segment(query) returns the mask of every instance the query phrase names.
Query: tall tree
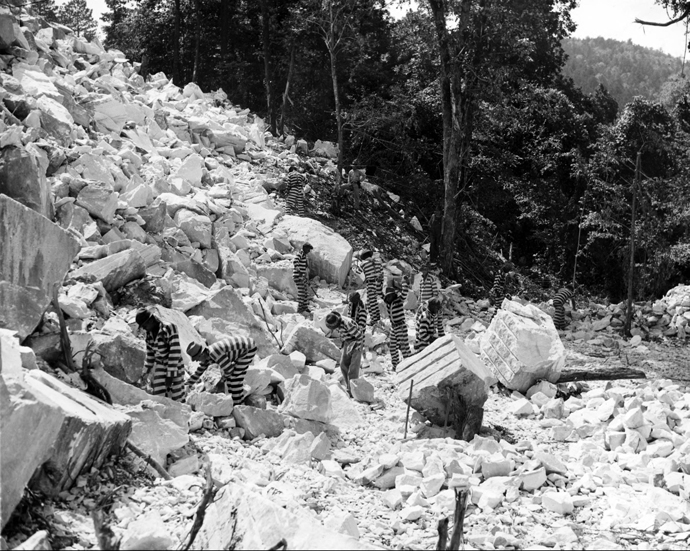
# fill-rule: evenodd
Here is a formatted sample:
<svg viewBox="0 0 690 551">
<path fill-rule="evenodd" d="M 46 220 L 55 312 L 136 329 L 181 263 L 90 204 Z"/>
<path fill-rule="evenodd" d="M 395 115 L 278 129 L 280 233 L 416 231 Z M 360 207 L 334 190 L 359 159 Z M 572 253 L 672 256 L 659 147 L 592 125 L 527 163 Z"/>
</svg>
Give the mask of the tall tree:
<svg viewBox="0 0 690 551">
<path fill-rule="evenodd" d="M 83 37 L 90 41 L 96 36 L 97 24 L 93 16 L 93 11 L 86 5 L 86 0 L 70 0 L 66 3 L 58 8 L 57 18 L 60 23 L 65 25 L 73 30 L 78 37 Z"/>
<path fill-rule="evenodd" d="M 266 94 L 266 103 L 267 115 L 272 134 L 276 135 L 276 120 L 274 103 L 272 95 L 272 82 L 273 78 L 272 74 L 271 49 L 270 39 L 271 35 L 270 28 L 271 15 L 270 11 L 269 0 L 260 0 L 262 17 L 262 33 L 263 53 L 265 73 L 264 82 Z"/>
<path fill-rule="evenodd" d="M 30 6 L 36 14 L 42 17 L 48 21 L 57 21 L 57 11 L 58 9 L 56 5 L 55 0 L 33 0 L 30 2 Z"/>
</svg>

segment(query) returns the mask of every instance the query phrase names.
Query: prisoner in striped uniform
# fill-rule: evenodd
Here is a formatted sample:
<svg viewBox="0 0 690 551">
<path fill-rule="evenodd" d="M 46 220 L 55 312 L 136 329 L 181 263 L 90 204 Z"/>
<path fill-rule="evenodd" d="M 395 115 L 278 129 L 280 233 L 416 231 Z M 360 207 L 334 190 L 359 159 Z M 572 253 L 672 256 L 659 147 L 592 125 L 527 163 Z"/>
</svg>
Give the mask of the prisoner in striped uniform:
<svg viewBox="0 0 690 551">
<path fill-rule="evenodd" d="M 184 397 L 184 372 L 183 361 L 178 329 L 176 325 L 172 323 L 164 322 L 157 317 L 153 311 L 147 309 L 138 312 L 135 318 L 136 323 L 145 331 L 146 353 L 144 368 L 146 376 L 151 376 L 151 394 L 162 395 L 177 401 L 182 401 Z"/>
<path fill-rule="evenodd" d="M 422 278 L 420 284 L 420 303 L 423 303 L 438 297 L 440 292 L 438 281 L 434 273 L 437 269 L 436 264 L 432 264 L 422 269 Z M 433 322 L 439 337 L 441 337 L 445 335 L 443 324 L 442 310 L 439 308 L 437 313 L 433 317 Z M 439 305 L 441 304 L 439 299 Z"/>
<path fill-rule="evenodd" d="M 326 326 L 329 330 L 328 337 L 334 337 L 333 332 L 337 330 L 342 342 L 342 349 L 340 361 L 340 366 L 348 394 L 352 396 L 351 392 L 350 381 L 359 377 L 364 346 L 364 331 L 355 321 L 348 317 L 342 316 L 338 311 L 333 311 L 327 315 L 325 320 Z"/>
<path fill-rule="evenodd" d="M 411 355 L 402 298 L 394 288 L 390 287 L 385 292 L 384 299 L 391 323 L 391 332 L 389 338 L 389 345 L 393 370 L 395 371 L 400 361 L 400 353 L 405 359 Z"/>
<path fill-rule="evenodd" d="M 313 246 L 307 242 L 302 246 L 302 250 L 293 261 L 293 278 L 298 291 L 298 313 L 309 313 L 308 302 L 308 290 L 309 270 L 307 257 L 310 251 L 313 250 Z"/>
<path fill-rule="evenodd" d="M 567 325 L 565 321 L 565 311 L 564 304 L 570 300 L 573 311 L 575 308 L 573 286 L 568 284 L 566 287 L 560 289 L 554 297 L 553 300 L 553 304 L 555 309 L 554 324 L 557 330 L 565 330 Z"/>
<path fill-rule="evenodd" d="M 289 169 L 289 173 L 287 179 L 287 199 L 286 201 L 288 213 L 299 216 L 304 216 L 304 188 L 307 182 L 305 176 L 299 172 L 294 166 Z"/>
<path fill-rule="evenodd" d="M 492 287 L 489 293 L 489 299 L 492 305 L 496 305 L 504 299 L 502 298 L 511 298 L 510 294 L 506 294 L 506 276 L 512 270 L 512 265 L 506 261 L 496 273 Z"/>
<path fill-rule="evenodd" d="M 235 404 L 241 403 L 244 398 L 243 382 L 248 369 L 257 351 L 256 343 L 252 337 L 227 337 L 207 347 L 192 341 L 186 351 L 192 359 L 200 364 L 196 371 L 186 382 L 191 385 L 198 382 L 201 376 L 212 363 L 218 364 L 221 372 L 221 379 L 220 383 L 226 385 L 226 393 L 230 393 Z"/>
<path fill-rule="evenodd" d="M 348 295 L 348 316 L 356 322 L 361 328 L 363 332 L 366 330 L 367 312 L 364 303 L 361 298 L 361 296 L 358 291 L 354 291 Z"/>
<path fill-rule="evenodd" d="M 360 255 L 361 265 L 364 272 L 367 296 L 367 308 L 369 312 L 369 322 L 372 326 L 380 322 L 380 312 L 378 302 L 378 297 L 382 294 L 383 276 L 383 269 L 380 259 L 374 257 L 372 251 L 368 250 L 363 250 Z"/>
<path fill-rule="evenodd" d="M 431 300 L 422 303 L 417 312 L 415 320 L 416 330 L 415 347 L 415 352 L 420 352 L 433 342 L 438 337 L 444 336 L 438 333 L 436 318 L 440 311 L 441 305 L 439 298 L 432 298 Z"/>
</svg>

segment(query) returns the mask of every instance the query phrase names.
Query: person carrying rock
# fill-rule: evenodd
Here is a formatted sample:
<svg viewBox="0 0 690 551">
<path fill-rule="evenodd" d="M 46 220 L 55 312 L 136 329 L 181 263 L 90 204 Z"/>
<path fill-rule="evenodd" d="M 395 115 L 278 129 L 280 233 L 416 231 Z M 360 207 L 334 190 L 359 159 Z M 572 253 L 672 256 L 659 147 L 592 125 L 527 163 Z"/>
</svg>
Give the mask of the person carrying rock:
<svg viewBox="0 0 690 551">
<path fill-rule="evenodd" d="M 234 404 L 240 404 L 244 398 L 243 383 L 248 369 L 257 351 L 257 345 L 252 337 L 228 337 L 208 346 L 192 342 L 187 349 L 187 353 L 193 361 L 197 361 L 200 365 L 194 373 L 187 381 L 188 385 L 195 384 L 206 370 L 212 363 L 218 364 L 221 372 L 220 386 L 224 386 L 225 393 L 231 394 Z"/>
<path fill-rule="evenodd" d="M 351 319 L 355 320 L 362 330 L 364 332 L 366 328 L 367 312 L 363 301 L 359 292 L 353 291 L 348 296 L 348 315 Z"/>
<path fill-rule="evenodd" d="M 575 310 L 574 293 L 574 289 L 572 285 L 568 284 L 557 292 L 553 299 L 553 304 L 555 309 L 554 324 L 557 330 L 561 331 L 566 329 L 567 325 L 565 319 L 565 311 L 564 304 L 570 300 L 572 309 Z"/>
<path fill-rule="evenodd" d="M 151 395 L 162 395 L 177 401 L 182 401 L 185 395 L 184 386 L 184 368 L 178 329 L 175 324 L 162 321 L 150 308 L 137 312 L 135 320 L 139 327 L 145 331 L 146 353 L 144 368 L 146 377 L 151 379 Z"/>
<path fill-rule="evenodd" d="M 325 322 L 329 332 L 326 336 L 333 337 L 333 332 L 337 331 L 342 341 L 342 350 L 340 360 L 340 367 L 344 380 L 348 394 L 352 397 L 350 384 L 351 380 L 359 378 L 360 371 L 364 346 L 364 332 L 361 328 L 355 321 L 348 317 L 342 316 L 338 311 L 333 311 L 326 316 Z"/>
<path fill-rule="evenodd" d="M 290 167 L 287 179 L 287 198 L 286 202 L 287 206 L 287 210 L 289 214 L 300 216 L 304 216 L 304 189 L 307 182 L 305 176 L 298 171 L 297 167 L 294 166 Z"/>
<path fill-rule="evenodd" d="M 369 325 L 376 326 L 380 321 L 380 312 L 378 302 L 378 297 L 382 294 L 383 274 L 383 270 L 381 262 L 379 258 L 374 257 L 371 250 L 365 249 L 360 254 L 361 265 L 365 278 L 367 306 L 369 314 Z"/>
<path fill-rule="evenodd" d="M 438 326 L 436 322 L 437 317 L 440 317 L 441 303 L 440 299 L 436 297 L 428 301 L 422 303 L 417 312 L 415 320 L 416 330 L 415 347 L 415 352 L 420 352 L 429 345 L 436 339 L 445 335 L 441 326 L 441 332 L 438 331 Z"/>
<path fill-rule="evenodd" d="M 389 287 L 385 291 L 384 299 L 391 323 L 391 330 L 389 338 L 389 346 L 393 370 L 395 371 L 400 361 L 400 353 L 405 359 L 411 355 L 402 298 L 396 289 Z"/>
<path fill-rule="evenodd" d="M 302 250 L 293 261 L 293 278 L 298 290 L 298 313 L 309 313 L 308 302 L 308 291 L 309 269 L 307 256 L 314 246 L 307 242 L 302 245 Z"/>
</svg>

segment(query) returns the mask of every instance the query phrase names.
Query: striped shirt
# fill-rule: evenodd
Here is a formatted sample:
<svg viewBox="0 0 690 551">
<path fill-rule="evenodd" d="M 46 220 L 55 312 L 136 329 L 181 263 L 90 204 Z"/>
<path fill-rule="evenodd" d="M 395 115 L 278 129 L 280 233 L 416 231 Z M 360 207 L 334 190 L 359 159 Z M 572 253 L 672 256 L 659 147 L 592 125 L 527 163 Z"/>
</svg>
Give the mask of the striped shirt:
<svg viewBox="0 0 690 551">
<path fill-rule="evenodd" d="M 290 193 L 293 189 L 297 189 L 301 192 L 306 184 L 306 180 L 305 176 L 298 172 L 294 171 L 288 174 L 287 181 L 287 188 Z"/>
<path fill-rule="evenodd" d="M 403 301 L 400 296 L 400 294 L 396 292 L 396 298 L 391 302 L 385 301 L 386 306 L 391 323 L 394 326 L 405 325 L 405 316 L 403 306 Z"/>
<path fill-rule="evenodd" d="M 367 312 L 365 306 L 363 302 L 359 301 L 358 303 L 354 303 L 350 302 L 348 312 L 349 317 L 356 321 L 357 324 L 364 329 L 366 325 L 367 317 Z"/>
<path fill-rule="evenodd" d="M 249 337 L 228 337 L 213 344 L 208 347 L 209 358 L 210 360 L 208 364 L 199 366 L 193 375 L 189 378 L 188 382 L 193 384 L 197 382 L 201 376 L 206 370 L 210 364 L 215 363 L 219 366 L 223 377 L 221 380 L 228 380 L 232 374 L 235 362 L 241 357 L 251 351 L 256 351 L 256 344 L 253 338 Z"/>
<path fill-rule="evenodd" d="M 429 274 L 427 277 L 422 279 L 420 283 L 420 302 L 424 302 L 429 300 L 435 297 L 439 294 L 439 288 L 438 283 L 433 275 Z"/>
<path fill-rule="evenodd" d="M 343 342 L 343 346 L 350 342 L 355 342 L 358 347 L 363 347 L 364 343 L 364 332 L 358 324 L 352 319 L 341 315 L 341 323 L 338 329 L 338 331 Z"/>
<path fill-rule="evenodd" d="M 553 299 L 553 305 L 563 305 L 574 297 L 573 293 L 570 289 L 566 288 L 561 288 L 558 292 Z"/>
<path fill-rule="evenodd" d="M 417 312 L 415 321 L 416 325 L 416 329 L 415 350 L 418 352 L 424 349 L 434 341 L 436 336 L 436 321 L 434 317 L 428 309 L 428 303 L 424 302 L 420 307 Z"/>
<path fill-rule="evenodd" d="M 295 258 L 293 262 L 293 277 L 295 281 L 301 280 L 308 281 L 308 268 L 307 253 L 301 251 Z"/>
<path fill-rule="evenodd" d="M 183 361 L 181 347 L 178 330 L 175 324 L 159 321 L 159 329 L 155 337 L 150 333 L 146 332 L 146 358 L 144 368 L 147 373 L 156 365 L 163 367 L 166 371 L 166 376 L 174 376 L 183 369 Z"/>
<path fill-rule="evenodd" d="M 383 271 L 382 264 L 380 259 L 373 256 L 362 261 L 362 269 L 364 273 L 367 286 L 373 285 L 376 288 L 381 288 L 383 281 Z"/>
<path fill-rule="evenodd" d="M 505 292 L 505 277 L 503 272 L 500 271 L 496 273 L 494 280 L 493 285 L 490 292 L 490 296 L 496 300 L 497 300 L 504 296 Z"/>
</svg>

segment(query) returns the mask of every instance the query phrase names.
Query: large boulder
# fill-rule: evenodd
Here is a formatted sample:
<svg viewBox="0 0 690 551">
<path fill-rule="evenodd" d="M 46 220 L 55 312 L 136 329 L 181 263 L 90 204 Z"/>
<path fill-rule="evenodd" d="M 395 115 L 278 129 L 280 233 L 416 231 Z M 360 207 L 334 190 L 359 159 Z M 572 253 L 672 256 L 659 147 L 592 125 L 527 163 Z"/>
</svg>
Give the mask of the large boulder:
<svg viewBox="0 0 690 551">
<path fill-rule="evenodd" d="M 33 210 L 0 193 L 0 242 L 2 246 L 0 257 L 0 327 L 16 330 L 22 340 L 34 330 L 40 321 L 43 313 L 51 299 L 53 286 L 62 281 L 79 249 L 79 244 L 72 236 L 61 228 Z"/>
<path fill-rule="evenodd" d="M 234 408 L 233 413 L 237 426 L 245 429 L 245 438 L 251 440 L 263 434 L 267 437 L 277 437 L 284 431 L 285 425 L 283 415 L 271 410 L 265 409 L 261 409 L 249 406 L 239 405 Z"/>
<path fill-rule="evenodd" d="M 483 417 L 483 406 L 488 396 L 488 387 L 496 381 L 490 371 L 464 343 L 461 339 L 453 335 L 448 335 L 435 341 L 422 351 L 402 361 L 397 368 L 397 383 L 399 396 L 407 402 L 410 395 L 410 385 L 414 380 L 410 405 L 435 424 L 442 425 L 448 420 L 456 431 L 456 437 L 469 441 L 480 431 Z"/>
<path fill-rule="evenodd" d="M 105 289 L 109 292 L 114 291 L 125 285 L 131 281 L 144 277 L 146 270 L 146 264 L 143 258 L 136 249 L 128 249 L 87 264 L 76 270 L 71 274 L 73 278 L 78 279 L 80 278 L 89 280 L 94 279 L 102 282 Z"/>
<path fill-rule="evenodd" d="M 188 431 L 167 419 L 163 419 L 156 410 L 146 407 L 138 406 L 127 408 L 127 415 L 132 419 L 132 430 L 130 439 L 135 446 L 157 461 L 160 465 L 165 466 L 167 454 L 186 445 L 189 441 Z"/>
<path fill-rule="evenodd" d="M 281 406 L 279 411 L 298 418 L 327 423 L 332 419 L 333 415 L 331 404 L 331 394 L 329 388 L 324 384 L 306 375 L 297 375 L 292 379 L 286 382 L 285 399 Z"/>
<path fill-rule="evenodd" d="M 340 351 L 332 341 L 319 331 L 311 327 L 307 322 L 303 322 L 295 327 L 287 338 L 281 351 L 283 354 L 288 355 L 295 351 L 301 351 L 305 356 L 307 362 L 314 363 L 328 358 L 336 360 L 340 359 Z"/>
<path fill-rule="evenodd" d="M 265 277 L 271 287 L 282 292 L 290 293 L 293 297 L 297 297 L 298 291 L 293 278 L 293 262 L 286 260 L 267 264 L 260 264 L 256 265 L 256 272 L 259 277 Z"/>
<path fill-rule="evenodd" d="M 319 221 L 308 218 L 287 215 L 276 226 L 275 233 L 287 235 L 296 250 L 300 250 L 305 241 L 311 243 L 314 248 L 309 256 L 312 275 L 317 275 L 330 283 L 335 283 L 342 287 L 346 281 L 347 275 L 350 269 L 353 250 L 352 246 L 340 235 Z"/>
<path fill-rule="evenodd" d="M 480 355 L 485 364 L 489 366 L 498 380 L 508 388 L 523 393 L 540 379 L 555 383 L 558 379 L 565 362 L 566 351 L 550 316 L 535 306 L 505 299 L 480 341 Z"/>
<path fill-rule="evenodd" d="M 42 170 L 34 154 L 27 149 L 11 146 L 0 149 L 0 194 L 4 194 L 52 220 L 53 208 L 51 191 L 45 175 L 45 169 Z"/>
<path fill-rule="evenodd" d="M 238 550 L 267 549 L 276 545 L 281 539 L 285 539 L 290 550 L 326 549 L 338 549 L 345 550 L 374 548 L 349 536 L 326 528 L 311 513 L 299 508 L 292 507 L 288 510 L 284 508 L 244 485 L 231 482 L 222 487 L 206 511 L 203 523 L 194 544 L 203 549 L 225 549 L 232 548 Z"/>
<path fill-rule="evenodd" d="M 92 469 L 100 467 L 107 457 L 122 450 L 131 431 L 131 421 L 123 413 L 77 389 L 68 386 L 48 374 L 38 370 L 33 370 L 26 373 L 23 384 L 52 414 L 63 419 L 56 434 L 57 438 L 48 458 L 34 474 L 30 486 L 50 495 L 55 495 L 71 488 L 79 475 Z M 25 431 L 8 435 L 11 443 L 15 439 L 24 440 L 32 433 Z M 3 445 L 3 450 L 9 449 Z"/>
<path fill-rule="evenodd" d="M 211 220 L 208 216 L 199 214 L 184 208 L 177 211 L 175 215 L 175 221 L 178 226 L 187 236 L 192 243 L 198 242 L 202 248 L 210 248 L 212 239 L 212 224 Z"/>
<path fill-rule="evenodd" d="M 254 338 L 261 356 L 276 353 L 277 349 L 274 341 L 265 328 L 264 322 L 258 320 L 249 307 L 244 303 L 240 294 L 232 288 L 228 286 L 214 293 L 206 300 L 188 311 L 187 315 L 191 317 L 197 316 L 195 326 L 200 333 L 210 342 L 214 342 L 225 336 L 242 335 Z"/>
<path fill-rule="evenodd" d="M 144 373 L 144 365 L 146 357 L 146 346 L 144 340 L 136 338 L 131 332 L 120 331 L 109 333 L 101 331 L 92 331 L 93 350 L 98 353 L 97 360 L 107 373 L 130 384 L 137 383 Z"/>
</svg>

